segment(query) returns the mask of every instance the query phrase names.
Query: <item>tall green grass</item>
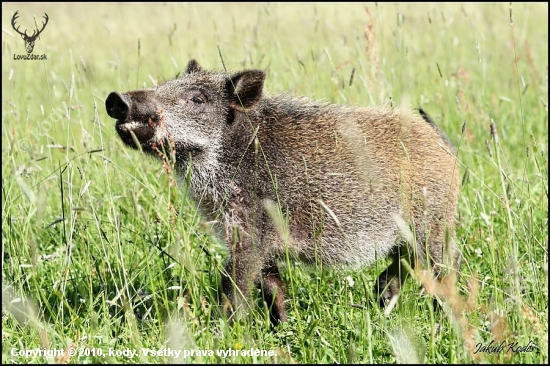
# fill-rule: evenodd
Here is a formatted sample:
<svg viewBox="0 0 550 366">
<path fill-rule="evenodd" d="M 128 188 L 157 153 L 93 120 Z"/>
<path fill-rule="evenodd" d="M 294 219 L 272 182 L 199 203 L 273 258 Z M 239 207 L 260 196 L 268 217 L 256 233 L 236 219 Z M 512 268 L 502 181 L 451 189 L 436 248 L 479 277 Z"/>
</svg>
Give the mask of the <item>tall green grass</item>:
<svg viewBox="0 0 550 366">
<path fill-rule="evenodd" d="M 548 363 L 548 5 L 543 3 L 491 4 L 81 4 L 4 3 L 3 7 L 2 118 L 2 266 L 3 290 L 2 351 L 4 363 L 83 362 L 269 362 L 427 362 L 432 363 L 487 362 Z M 457 236 L 464 258 L 458 282 L 439 287 L 418 270 L 406 284 L 396 308 L 387 316 L 372 297 L 373 284 L 386 262 L 359 269 L 306 268 L 297 262 L 285 266 L 282 275 L 287 283 L 289 322 L 272 330 L 260 300 L 247 317 L 229 327 L 219 315 L 217 296 L 226 250 L 210 231 L 185 190 L 174 185 L 172 176 L 158 162 L 124 147 L 103 107 L 107 93 L 152 86 L 181 73 L 190 58 L 196 58 L 204 68 L 222 68 L 218 46 L 229 69 L 258 68 L 267 70 L 266 89 L 349 104 L 369 105 L 387 102 L 424 108 L 457 147 L 462 179 Z M 35 46 L 34 54 L 47 54 L 47 61 L 15 61 L 13 55 L 25 53 L 24 44 L 9 23 L 18 9 L 20 29 L 32 29 L 46 11 L 50 20 Z M 215 354 L 183 357 L 142 355 L 142 348 L 211 351 Z M 216 356 L 216 350 L 270 350 L 274 356 Z M 58 356 L 13 356 L 14 351 L 64 349 Z M 475 353 L 479 344 L 486 345 L 506 343 L 503 352 Z M 508 352 L 514 341 L 519 345 L 536 344 L 530 352 Z M 431 293 L 438 294 L 444 310 L 433 309 Z M 137 351 L 136 357 L 108 352 Z"/>
</svg>

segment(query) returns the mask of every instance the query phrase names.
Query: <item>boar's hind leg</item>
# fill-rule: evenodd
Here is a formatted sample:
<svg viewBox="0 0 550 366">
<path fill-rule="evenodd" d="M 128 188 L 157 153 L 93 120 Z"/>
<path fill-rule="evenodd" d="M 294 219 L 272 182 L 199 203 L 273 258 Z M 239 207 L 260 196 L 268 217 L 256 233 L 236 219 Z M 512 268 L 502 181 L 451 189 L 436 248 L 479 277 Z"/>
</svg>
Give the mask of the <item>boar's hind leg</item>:
<svg viewBox="0 0 550 366">
<path fill-rule="evenodd" d="M 269 308 L 272 325 L 276 325 L 280 322 L 286 322 L 287 320 L 284 302 L 284 284 L 280 277 L 278 268 L 275 261 L 269 261 L 262 271 L 262 277 L 258 284 L 258 286 L 262 292 L 263 298 Z"/>
<path fill-rule="evenodd" d="M 407 270 L 401 266 L 400 258 L 405 258 L 412 268 L 413 264 L 410 260 L 409 252 L 406 244 L 395 246 L 389 256 L 392 259 L 392 263 L 379 275 L 376 286 L 376 295 L 381 306 L 385 306 L 386 300 L 390 300 L 399 294 L 400 289 L 408 274 Z"/>
<path fill-rule="evenodd" d="M 446 276 L 453 273 L 456 274 L 456 280 L 458 280 L 459 271 L 462 258 L 454 237 L 455 230 L 454 223 L 454 218 L 451 217 L 446 220 L 442 218 L 433 221 L 430 236 L 428 240 L 429 264 L 431 265 L 434 277 L 440 281 Z"/>
</svg>

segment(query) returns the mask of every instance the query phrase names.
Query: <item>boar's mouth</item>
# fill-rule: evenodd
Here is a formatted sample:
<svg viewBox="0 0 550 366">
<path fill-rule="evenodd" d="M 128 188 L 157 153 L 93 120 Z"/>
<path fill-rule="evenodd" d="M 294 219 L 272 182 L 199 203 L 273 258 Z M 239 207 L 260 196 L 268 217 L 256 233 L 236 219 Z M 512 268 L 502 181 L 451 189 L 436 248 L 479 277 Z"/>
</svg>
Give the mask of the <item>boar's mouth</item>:
<svg viewBox="0 0 550 366">
<path fill-rule="evenodd" d="M 137 148 L 135 138 L 142 147 L 146 147 L 148 142 L 152 142 L 152 140 L 155 135 L 155 127 L 153 123 L 131 120 L 117 120 L 115 127 L 116 130 L 123 142 L 133 148 Z"/>
<path fill-rule="evenodd" d="M 153 143 L 152 139 L 155 136 L 157 128 L 161 125 L 164 119 L 161 111 L 157 111 L 155 107 L 155 103 L 148 102 L 142 98 L 137 98 L 143 100 L 134 100 L 136 96 L 132 96 L 132 93 L 122 94 L 112 91 L 106 99 L 105 104 L 108 115 L 116 120 L 115 129 L 124 143 L 134 148 L 137 148 L 137 143 L 143 147 L 147 147 Z"/>
</svg>

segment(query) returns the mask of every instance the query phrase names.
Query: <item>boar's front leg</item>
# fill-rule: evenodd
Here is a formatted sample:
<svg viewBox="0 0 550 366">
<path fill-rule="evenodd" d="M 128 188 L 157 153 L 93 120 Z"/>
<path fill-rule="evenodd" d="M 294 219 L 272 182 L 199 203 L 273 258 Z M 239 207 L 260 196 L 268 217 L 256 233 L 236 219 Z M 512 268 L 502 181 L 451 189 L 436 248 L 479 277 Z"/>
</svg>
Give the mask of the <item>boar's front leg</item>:
<svg viewBox="0 0 550 366">
<path fill-rule="evenodd" d="M 262 270 L 262 276 L 261 280 L 258 284 L 258 286 L 262 292 L 262 296 L 270 311 L 270 318 L 272 325 L 276 325 L 280 322 L 286 322 L 287 320 L 286 312 L 284 304 L 284 285 L 279 273 L 275 260 L 270 260 Z"/>
<path fill-rule="evenodd" d="M 253 285 L 259 278 L 264 262 L 262 252 L 253 247 L 251 238 L 237 229 L 237 235 L 233 235 L 233 241 L 229 244 L 230 256 L 225 265 L 225 270 L 222 276 L 222 290 L 227 299 L 223 307 L 224 313 L 231 321 L 233 316 L 241 317 L 250 307 L 250 296 Z"/>
</svg>

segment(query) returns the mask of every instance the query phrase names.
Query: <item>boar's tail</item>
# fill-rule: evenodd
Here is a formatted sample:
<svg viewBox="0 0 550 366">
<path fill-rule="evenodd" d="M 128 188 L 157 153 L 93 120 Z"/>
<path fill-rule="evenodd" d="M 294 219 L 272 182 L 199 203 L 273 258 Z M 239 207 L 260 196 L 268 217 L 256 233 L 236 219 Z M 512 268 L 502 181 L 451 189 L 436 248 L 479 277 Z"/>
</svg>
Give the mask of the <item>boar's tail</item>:
<svg viewBox="0 0 550 366">
<path fill-rule="evenodd" d="M 433 120 L 422 108 L 418 108 L 418 111 L 419 113 L 425 121 L 427 121 L 430 125 L 435 126 L 436 126 L 435 122 Z"/>
<path fill-rule="evenodd" d="M 417 109 L 420 115 L 425 121 L 429 123 L 431 127 L 435 129 L 438 133 L 448 145 L 449 146 L 454 149 L 454 147 L 451 143 L 448 138 L 442 130 L 437 126 L 433 120 L 422 108 Z"/>
</svg>

